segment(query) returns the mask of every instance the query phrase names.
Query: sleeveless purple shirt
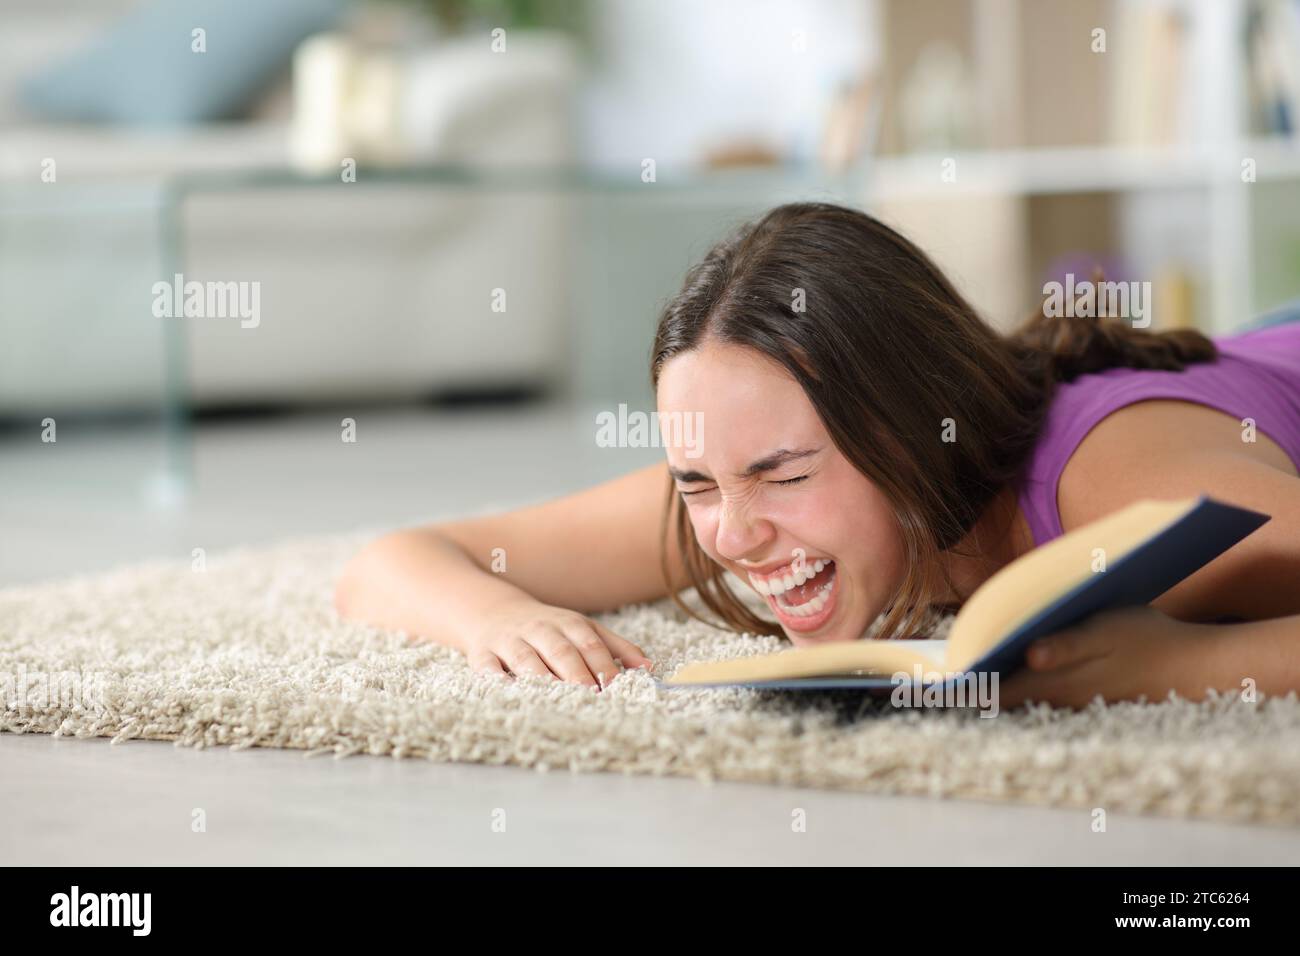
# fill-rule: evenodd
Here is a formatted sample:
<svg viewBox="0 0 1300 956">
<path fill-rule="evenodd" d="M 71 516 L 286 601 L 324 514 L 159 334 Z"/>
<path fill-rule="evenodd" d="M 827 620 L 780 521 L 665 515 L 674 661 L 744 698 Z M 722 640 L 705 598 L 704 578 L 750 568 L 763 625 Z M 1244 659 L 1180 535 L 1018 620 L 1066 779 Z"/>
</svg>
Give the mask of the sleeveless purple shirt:
<svg viewBox="0 0 1300 956">
<path fill-rule="evenodd" d="M 1178 399 L 1205 405 L 1241 419 L 1253 418 L 1257 432 L 1273 439 L 1300 468 L 1300 320 L 1214 338 L 1220 354 L 1216 362 L 1191 364 L 1180 372 L 1115 368 L 1079 376 L 1069 383 L 1059 383 L 1034 450 L 1021 475 L 1019 502 L 1037 546 L 1063 534 L 1057 503 L 1057 486 L 1067 461 L 1090 430 L 1112 412 L 1133 403 L 1153 399 Z"/>
</svg>

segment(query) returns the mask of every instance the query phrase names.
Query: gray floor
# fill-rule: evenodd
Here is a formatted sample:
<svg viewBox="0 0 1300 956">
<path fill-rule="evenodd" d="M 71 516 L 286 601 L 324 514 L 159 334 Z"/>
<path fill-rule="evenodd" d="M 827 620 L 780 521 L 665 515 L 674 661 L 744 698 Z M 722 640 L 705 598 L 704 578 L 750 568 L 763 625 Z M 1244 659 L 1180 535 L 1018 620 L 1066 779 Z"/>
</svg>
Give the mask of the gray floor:
<svg viewBox="0 0 1300 956">
<path fill-rule="evenodd" d="M 1279 864 L 1300 859 L 1300 831 L 1111 815 L 1106 833 L 1093 833 L 1089 813 L 1041 808 L 609 775 L 583 775 L 357 756 L 341 761 L 278 751 L 195 751 L 143 740 L 112 747 L 107 741 L 0 735 L 0 860 L 8 864 L 571 863 L 905 864 L 910 863 Z M 543 410 L 454 416 L 423 412 L 349 413 L 205 426 L 195 433 L 192 494 L 167 506 L 147 492 L 160 448 L 155 434 L 67 428 L 53 447 L 22 435 L 0 442 L 0 586 L 102 568 L 132 560 L 267 541 L 284 536 L 378 527 L 545 498 L 634 468 L 660 454 L 655 450 L 597 449 L 592 411 Z M 358 420 L 358 443 L 346 446 L 338 439 L 341 414 Z M 806 832 L 793 832 L 793 814 L 806 812 Z M 204 832 L 193 830 L 195 810 L 203 811 Z"/>
<path fill-rule="evenodd" d="M 79 865 L 140 864 L 672 864 L 912 865 L 1010 863 L 1147 865 L 1166 862 L 1212 865 L 1294 863 L 1300 840 L 1292 832 L 1112 816 L 1105 833 L 1093 833 L 1087 812 L 910 798 L 885 798 L 826 791 L 601 774 L 587 775 L 373 758 L 310 758 L 286 751 L 198 751 L 141 740 L 115 746 L 99 741 L 29 736 L 0 738 L 6 776 L 0 855 L 6 862 Z M 802 809 L 807 830 L 794 833 L 792 819 Z M 194 832 L 195 809 L 203 812 L 204 832 Z"/>
</svg>

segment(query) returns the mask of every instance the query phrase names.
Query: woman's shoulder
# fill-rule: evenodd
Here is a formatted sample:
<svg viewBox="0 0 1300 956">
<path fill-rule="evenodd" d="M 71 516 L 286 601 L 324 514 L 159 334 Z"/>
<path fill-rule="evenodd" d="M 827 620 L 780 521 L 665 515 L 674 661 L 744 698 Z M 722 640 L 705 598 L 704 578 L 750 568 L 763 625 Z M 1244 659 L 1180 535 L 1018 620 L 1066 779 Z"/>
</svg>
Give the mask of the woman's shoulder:
<svg viewBox="0 0 1300 956">
<path fill-rule="evenodd" d="M 1300 370 L 1292 375 L 1293 382 L 1270 380 L 1271 370 L 1242 352 L 1242 339 L 1222 339 L 1219 361 L 1193 364 L 1180 372 L 1114 368 L 1080 377 L 1057 388 L 1038 440 L 1022 475 L 1021 506 L 1038 545 L 1079 523 L 1077 516 L 1088 512 L 1067 504 L 1089 496 L 1089 487 L 1121 468 L 1140 468 L 1151 474 L 1152 496 L 1160 497 L 1156 476 L 1163 458 L 1217 447 L 1255 457 L 1292 473 L 1300 457 Z M 1275 337 L 1250 335 L 1257 342 Z"/>
<path fill-rule="evenodd" d="M 1189 460 L 1220 453 L 1251 459 L 1294 476 L 1298 468 L 1280 444 L 1264 433 L 1245 431 L 1239 418 L 1209 406 L 1181 400 L 1150 399 L 1124 406 L 1106 415 L 1080 442 L 1062 470 L 1057 493 L 1060 522 L 1064 531 L 1084 524 L 1108 512 L 1107 496 L 1097 492 L 1108 484 L 1140 485 L 1146 497 L 1180 497 L 1184 490 L 1177 478 Z"/>
</svg>

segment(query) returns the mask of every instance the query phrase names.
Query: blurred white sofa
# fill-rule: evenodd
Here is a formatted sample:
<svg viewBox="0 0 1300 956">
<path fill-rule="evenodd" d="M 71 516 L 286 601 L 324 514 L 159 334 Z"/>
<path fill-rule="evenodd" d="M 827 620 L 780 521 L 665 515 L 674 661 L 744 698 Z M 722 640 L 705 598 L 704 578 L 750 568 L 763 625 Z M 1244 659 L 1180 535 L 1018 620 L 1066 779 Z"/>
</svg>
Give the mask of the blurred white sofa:
<svg viewBox="0 0 1300 956">
<path fill-rule="evenodd" d="M 419 398 L 437 392 L 564 385 L 570 348 L 570 194 L 554 190 L 494 190 L 367 183 L 364 167 L 356 184 L 270 189 L 204 189 L 215 173 L 286 167 L 289 123 L 283 88 L 255 120 L 167 132 L 44 124 L 22 113 L 15 88 L 27 72 L 84 42 L 132 4 L 118 0 L 6 0 L 0 37 L 0 332 L 0 416 L 156 406 L 165 378 L 165 332 L 182 333 L 186 388 L 196 406 Z M 463 115 L 443 108 L 422 145 L 421 162 L 449 161 L 488 166 L 555 166 L 571 161 L 570 83 L 560 70 L 487 102 L 473 98 Z M 151 313 L 153 283 L 171 278 L 159 198 L 180 177 L 201 187 L 186 201 L 182 240 L 185 279 L 260 283 L 260 321 L 255 329 L 220 319 L 159 319 Z M 45 159 L 56 161 L 56 183 L 40 181 Z"/>
</svg>

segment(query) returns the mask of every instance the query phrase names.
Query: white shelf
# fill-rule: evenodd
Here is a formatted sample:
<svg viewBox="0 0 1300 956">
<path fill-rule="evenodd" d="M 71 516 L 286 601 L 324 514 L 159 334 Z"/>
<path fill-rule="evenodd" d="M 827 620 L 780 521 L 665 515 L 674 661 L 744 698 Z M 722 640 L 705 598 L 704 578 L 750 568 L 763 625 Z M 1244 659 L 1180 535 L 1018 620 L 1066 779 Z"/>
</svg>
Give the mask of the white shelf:
<svg viewBox="0 0 1300 956">
<path fill-rule="evenodd" d="M 1177 100 L 1168 104 L 1174 141 L 1162 146 L 1101 145 L 1063 148 L 938 152 L 869 158 L 857 172 L 862 183 L 853 196 L 870 208 L 883 208 L 902 226 L 916 225 L 939 248 L 947 241 L 960 269 L 962 261 L 983 262 L 971 229 L 971 217 L 1002 214 L 999 268 L 1012 288 L 1024 284 L 1033 241 L 1024 207 L 1031 198 L 1096 194 L 1113 196 L 1118 207 L 1116 244 L 1121 252 L 1144 261 L 1149 272 L 1167 260 L 1195 274 L 1198 324 L 1211 333 L 1229 330 L 1256 312 L 1253 243 L 1273 242 L 1273 237 L 1256 235 L 1259 212 L 1271 203 L 1255 190 L 1274 182 L 1300 191 L 1300 137 L 1250 138 L 1247 110 L 1250 69 L 1245 41 L 1248 0 L 1157 0 L 1181 16 L 1184 42 L 1177 64 Z M 1020 16 L 1035 0 L 970 0 L 970 46 L 986 73 L 975 78 L 985 118 L 1024 120 L 1027 114 L 1015 95 L 1044 80 L 1024 75 Z M 1151 62 L 1121 58 L 1138 22 L 1124 15 L 1142 12 L 1135 2 L 1112 0 L 1109 21 L 1115 43 L 1105 106 L 1109 119 L 1100 129 L 1141 128 L 1142 109 L 1122 124 L 1128 94 L 1140 95 L 1144 71 L 1155 69 Z M 1025 142 L 1024 122 L 986 124 L 983 132 L 994 142 Z M 994 207 L 975 213 L 954 209 L 951 236 L 944 200 L 994 200 Z M 1254 159 L 1254 184 L 1243 181 L 1242 160 Z M 1071 110 L 1069 98 L 1057 100 L 1060 110 Z"/>
<path fill-rule="evenodd" d="M 1300 179 L 1300 146 L 1290 141 L 1254 140 L 1212 149 L 1179 147 L 1146 148 L 1106 146 L 1006 151 L 980 151 L 918 154 L 874 159 L 867 174 L 868 196 L 886 199 L 922 199 L 964 194 L 1057 195 L 1167 188 L 1201 188 L 1241 182 L 1241 161 L 1248 157 L 1256 161 L 1256 177 L 1259 182 Z M 945 161 L 954 160 L 955 178 L 944 180 Z"/>
</svg>

